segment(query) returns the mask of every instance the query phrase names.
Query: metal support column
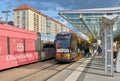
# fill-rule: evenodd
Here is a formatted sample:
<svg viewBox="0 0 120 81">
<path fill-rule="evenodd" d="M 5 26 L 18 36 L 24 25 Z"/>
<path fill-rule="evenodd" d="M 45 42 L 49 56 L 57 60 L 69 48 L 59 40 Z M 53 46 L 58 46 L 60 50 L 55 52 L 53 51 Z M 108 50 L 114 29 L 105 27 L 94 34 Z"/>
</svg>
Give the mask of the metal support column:
<svg viewBox="0 0 120 81">
<path fill-rule="evenodd" d="M 104 15 L 103 17 L 104 31 L 105 39 L 104 37 L 105 41 L 105 75 L 108 75 L 113 76 L 113 26 L 115 21 L 117 20 L 118 16 L 116 15 Z"/>
<path fill-rule="evenodd" d="M 87 24 L 85 20 L 82 15 L 83 14 L 80 14 L 80 18 L 83 23 L 87 29 L 90 33 L 92 37 L 93 38 L 97 38 L 95 36 Z"/>
<path fill-rule="evenodd" d="M 105 34 L 103 32 L 101 40 L 102 38 L 101 42 L 102 41 L 101 45 L 102 47 L 102 61 L 105 62 Z"/>
</svg>

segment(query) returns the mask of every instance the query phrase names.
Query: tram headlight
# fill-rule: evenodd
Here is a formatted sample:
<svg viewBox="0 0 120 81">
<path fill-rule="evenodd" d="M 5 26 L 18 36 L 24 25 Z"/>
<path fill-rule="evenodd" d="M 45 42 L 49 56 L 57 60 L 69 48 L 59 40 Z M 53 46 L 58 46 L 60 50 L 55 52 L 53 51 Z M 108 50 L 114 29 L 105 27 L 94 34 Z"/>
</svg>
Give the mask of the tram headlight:
<svg viewBox="0 0 120 81">
<path fill-rule="evenodd" d="M 71 58 L 71 54 L 68 53 L 67 56 L 69 58 Z"/>
</svg>

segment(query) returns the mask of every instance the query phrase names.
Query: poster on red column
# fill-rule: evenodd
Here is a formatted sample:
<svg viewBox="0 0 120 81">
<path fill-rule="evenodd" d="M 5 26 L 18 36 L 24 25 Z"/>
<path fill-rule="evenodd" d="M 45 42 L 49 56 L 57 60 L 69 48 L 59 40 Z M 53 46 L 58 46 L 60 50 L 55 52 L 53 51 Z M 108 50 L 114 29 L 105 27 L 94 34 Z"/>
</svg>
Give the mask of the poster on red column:
<svg viewBox="0 0 120 81">
<path fill-rule="evenodd" d="M 10 54 L 20 53 L 24 52 L 24 42 L 22 38 L 10 38 Z"/>
</svg>

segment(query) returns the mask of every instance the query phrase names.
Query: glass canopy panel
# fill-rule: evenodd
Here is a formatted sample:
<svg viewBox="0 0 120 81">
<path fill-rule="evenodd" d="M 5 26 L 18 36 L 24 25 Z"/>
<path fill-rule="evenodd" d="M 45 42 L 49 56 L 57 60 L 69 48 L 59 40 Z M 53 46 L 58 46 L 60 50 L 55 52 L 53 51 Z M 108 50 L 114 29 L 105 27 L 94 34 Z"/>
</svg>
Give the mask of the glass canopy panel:
<svg viewBox="0 0 120 81">
<path fill-rule="evenodd" d="M 108 12 L 110 14 L 114 14 L 118 15 L 118 19 L 115 23 L 113 30 L 113 36 L 114 38 L 118 36 L 120 36 L 120 8 L 105 8 L 101 9 L 103 8 L 99 9 L 100 8 L 96 9 L 93 9 L 89 10 L 91 9 L 76 10 L 68 11 L 64 11 L 61 13 L 59 14 L 68 21 L 80 31 L 88 36 L 89 36 L 91 30 L 91 32 L 96 36 L 94 37 L 100 38 L 100 32 L 102 25 L 102 18 L 104 14 L 105 16 Z M 80 17 L 81 15 L 82 17 L 85 21 L 85 22 L 84 24 Z M 88 29 L 85 24 L 86 23 L 90 30 L 89 32 Z"/>
<path fill-rule="evenodd" d="M 77 13 L 73 14 L 69 13 L 70 14 L 66 13 L 61 15 L 63 16 L 63 17 L 74 26 L 80 31 L 85 34 L 88 35 L 89 33 L 88 29 L 87 29 L 83 23 L 80 18 L 80 14 L 75 14 Z"/>
<path fill-rule="evenodd" d="M 96 14 L 98 15 L 94 14 L 82 14 L 82 16 L 85 20 L 86 24 L 88 25 L 90 30 L 93 32 L 96 37 L 99 37 L 100 33 L 100 31 L 99 33 L 101 25 L 102 19 L 102 18 L 101 14 Z M 88 36 L 90 35 L 90 33 L 86 27 L 83 23 L 80 18 L 80 14 L 74 13 L 65 13 L 61 15 L 65 17 L 65 19 L 67 19 L 70 23 L 71 21 L 72 26 L 73 25 L 78 29 L 79 27 L 79 31 L 80 31 Z"/>
<path fill-rule="evenodd" d="M 83 13 L 82 15 L 85 20 L 87 25 L 88 25 L 90 30 L 94 33 L 95 37 L 99 38 L 100 36 L 100 30 L 102 26 L 102 18 L 103 14 L 95 13 L 97 14 L 93 13 Z"/>
</svg>

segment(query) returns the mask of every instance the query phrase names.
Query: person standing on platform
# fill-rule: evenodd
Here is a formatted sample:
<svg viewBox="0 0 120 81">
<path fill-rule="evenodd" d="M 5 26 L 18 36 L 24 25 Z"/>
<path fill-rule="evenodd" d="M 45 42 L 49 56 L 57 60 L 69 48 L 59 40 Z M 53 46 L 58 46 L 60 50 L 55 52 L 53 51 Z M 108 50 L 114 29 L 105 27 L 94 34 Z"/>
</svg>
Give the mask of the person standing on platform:
<svg viewBox="0 0 120 81">
<path fill-rule="evenodd" d="M 98 55 L 101 56 L 102 50 L 102 49 L 99 45 L 97 51 L 98 51 Z"/>
<path fill-rule="evenodd" d="M 93 44 L 92 49 L 93 49 L 93 53 L 95 53 L 95 51 L 97 48 L 95 44 Z"/>
<path fill-rule="evenodd" d="M 85 56 L 89 57 L 90 55 L 89 46 L 86 46 L 85 49 Z"/>
<path fill-rule="evenodd" d="M 116 63 L 117 53 L 117 44 L 115 42 L 113 45 L 113 59 L 114 57 L 113 61 L 114 59 L 114 65 Z"/>
</svg>

